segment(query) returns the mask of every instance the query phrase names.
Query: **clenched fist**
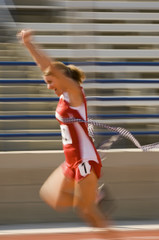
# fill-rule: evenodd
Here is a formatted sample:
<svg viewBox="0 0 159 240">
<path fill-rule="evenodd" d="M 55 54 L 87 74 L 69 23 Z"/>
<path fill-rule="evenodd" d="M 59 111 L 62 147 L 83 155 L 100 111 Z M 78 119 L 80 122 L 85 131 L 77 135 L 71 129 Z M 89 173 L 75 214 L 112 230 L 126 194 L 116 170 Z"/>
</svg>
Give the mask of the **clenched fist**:
<svg viewBox="0 0 159 240">
<path fill-rule="evenodd" d="M 30 43 L 33 35 L 33 31 L 31 30 L 22 30 L 17 34 L 17 38 L 21 40 L 24 45 L 27 45 L 25 44 Z"/>
</svg>

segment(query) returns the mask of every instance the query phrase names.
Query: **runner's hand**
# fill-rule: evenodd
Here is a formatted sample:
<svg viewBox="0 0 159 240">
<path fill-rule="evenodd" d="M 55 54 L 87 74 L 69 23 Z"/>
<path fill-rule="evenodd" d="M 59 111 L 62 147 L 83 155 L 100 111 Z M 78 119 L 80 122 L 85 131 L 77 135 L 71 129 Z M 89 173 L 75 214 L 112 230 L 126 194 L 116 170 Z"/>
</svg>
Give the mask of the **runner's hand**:
<svg viewBox="0 0 159 240">
<path fill-rule="evenodd" d="M 17 34 L 17 38 L 21 40 L 24 45 L 27 45 L 25 44 L 30 43 L 33 35 L 33 31 L 31 30 L 22 30 Z"/>
</svg>

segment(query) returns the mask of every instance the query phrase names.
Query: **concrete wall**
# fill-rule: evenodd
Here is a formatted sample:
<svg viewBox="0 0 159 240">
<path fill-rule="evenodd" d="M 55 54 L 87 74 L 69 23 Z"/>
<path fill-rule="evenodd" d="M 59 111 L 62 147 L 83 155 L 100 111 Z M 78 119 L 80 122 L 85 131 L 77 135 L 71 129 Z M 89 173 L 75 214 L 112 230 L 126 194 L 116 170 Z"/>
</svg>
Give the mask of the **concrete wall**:
<svg viewBox="0 0 159 240">
<path fill-rule="evenodd" d="M 78 221 L 80 220 L 72 210 L 62 213 L 57 213 L 40 200 L 39 195 L 40 186 L 53 170 L 65 159 L 62 151 L 56 151 L 50 152 L 0 152 L 0 224 L 27 223 Z M 107 153 L 107 157 L 103 162 L 103 173 L 100 182 L 107 184 L 116 200 L 117 207 L 113 214 L 113 219 L 127 219 L 131 220 L 142 219 L 159 219 L 159 151 L 147 152 L 142 152 L 139 150 L 109 150 Z"/>
</svg>

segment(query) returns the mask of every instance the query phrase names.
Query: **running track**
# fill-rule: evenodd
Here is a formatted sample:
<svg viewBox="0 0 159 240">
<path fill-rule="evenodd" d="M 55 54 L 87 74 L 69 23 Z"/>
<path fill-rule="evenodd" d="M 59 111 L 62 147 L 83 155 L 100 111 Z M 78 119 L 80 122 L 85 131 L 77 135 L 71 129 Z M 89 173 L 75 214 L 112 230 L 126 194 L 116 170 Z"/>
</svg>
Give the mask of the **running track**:
<svg viewBox="0 0 159 240">
<path fill-rule="evenodd" d="M 0 229 L 0 240 L 98 240 L 102 239 L 111 240 L 159 240 L 159 226 L 143 226 L 142 224 L 142 228 L 133 226 L 129 227 L 114 227 L 109 231 L 106 233 L 101 232 L 103 231 L 93 230 L 90 228 L 84 227 L 60 228 L 52 228 L 46 229 L 42 228 L 36 229 L 14 229 L 10 230 L 6 229 Z"/>
</svg>

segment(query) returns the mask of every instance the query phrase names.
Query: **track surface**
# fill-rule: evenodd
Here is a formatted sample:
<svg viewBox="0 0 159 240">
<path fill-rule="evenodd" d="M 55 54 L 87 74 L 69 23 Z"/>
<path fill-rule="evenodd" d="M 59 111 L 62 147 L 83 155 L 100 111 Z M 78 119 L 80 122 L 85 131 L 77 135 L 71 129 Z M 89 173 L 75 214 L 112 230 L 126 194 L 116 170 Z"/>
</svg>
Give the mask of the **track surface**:
<svg viewBox="0 0 159 240">
<path fill-rule="evenodd" d="M 0 236 L 0 239 L 3 240 L 97 240 L 101 239 L 112 240 L 159 240 L 159 231 L 125 231 L 123 232 L 119 232 L 115 234 L 111 233 L 105 234 L 105 236 L 101 236 L 100 234 L 88 233 L 68 233 L 62 234 L 64 233 L 58 234 L 36 234 L 18 235 Z"/>
<path fill-rule="evenodd" d="M 150 228 L 145 226 L 145 227 L 133 229 L 131 227 L 126 229 L 122 228 L 113 228 L 110 230 L 106 232 L 89 229 L 81 228 L 71 228 L 63 229 L 63 228 L 44 230 L 46 229 L 36 229 L 34 232 L 34 229 L 30 229 L 10 230 L 11 231 L 5 230 L 0 231 L 0 240 L 98 240 L 102 239 L 109 240 L 159 240 L 159 228 L 155 228 L 155 227 L 151 229 Z"/>
</svg>

